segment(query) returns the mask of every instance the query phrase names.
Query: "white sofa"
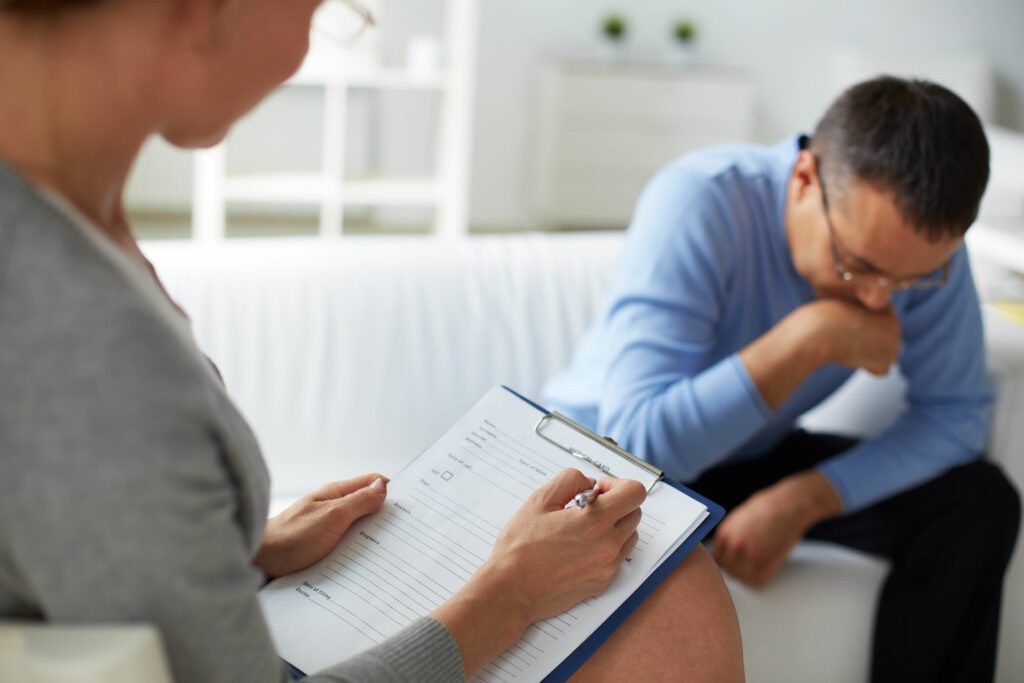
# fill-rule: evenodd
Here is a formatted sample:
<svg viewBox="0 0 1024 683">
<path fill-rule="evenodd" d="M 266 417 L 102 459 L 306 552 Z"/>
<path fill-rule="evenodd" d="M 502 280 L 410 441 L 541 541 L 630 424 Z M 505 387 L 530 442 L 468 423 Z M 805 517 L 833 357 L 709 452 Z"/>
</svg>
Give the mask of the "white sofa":
<svg viewBox="0 0 1024 683">
<path fill-rule="evenodd" d="M 219 366 L 230 391 L 258 433 L 271 471 L 276 508 L 325 481 L 371 470 L 393 473 L 432 441 L 490 387 L 501 382 L 535 397 L 546 378 L 566 365 L 575 344 L 596 313 L 623 239 L 619 233 L 576 233 L 473 238 L 455 242 L 409 237 L 354 238 L 331 242 L 313 239 L 233 242 L 207 246 L 183 243 L 152 243 L 144 246 L 171 292 L 192 316 L 197 340 Z M 748 678 L 752 681 L 865 681 L 873 607 L 885 567 L 882 561 L 829 545 L 802 543 L 772 586 L 759 592 L 731 582 L 741 621 Z M 1024 329 L 988 316 L 989 362 L 1000 394 L 989 452 L 1024 489 L 1021 416 L 1024 412 Z M 881 380 L 859 376 L 808 419 L 809 425 L 862 434 L 878 429 L 901 400 L 899 376 Z M 1018 546 L 1006 591 L 998 680 L 1024 681 L 1024 654 L 1015 645 L 1024 639 L 1024 559 Z"/>
<path fill-rule="evenodd" d="M 7 683 L 141 683 L 172 683 L 173 679 L 165 654 L 160 634 L 155 626 L 144 624 L 74 624 L 48 625 L 37 622 L 0 621 L 0 681 Z"/>
</svg>

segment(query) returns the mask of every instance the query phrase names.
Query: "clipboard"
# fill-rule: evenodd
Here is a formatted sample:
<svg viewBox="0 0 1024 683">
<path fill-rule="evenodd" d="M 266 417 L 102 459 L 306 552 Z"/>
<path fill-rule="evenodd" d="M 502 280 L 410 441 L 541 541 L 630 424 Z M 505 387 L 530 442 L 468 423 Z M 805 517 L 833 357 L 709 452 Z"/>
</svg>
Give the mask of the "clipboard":
<svg viewBox="0 0 1024 683">
<path fill-rule="evenodd" d="M 568 679 L 611 635 L 637 608 L 724 516 L 724 511 L 720 506 L 665 477 L 661 470 L 637 458 L 615 444 L 612 440 L 601 437 L 566 417 L 546 409 L 503 384 L 500 388 L 526 404 L 539 413 L 531 431 L 538 437 L 579 459 L 586 461 L 610 476 L 615 476 L 617 458 L 627 461 L 652 476 L 648 491 L 659 485 L 671 486 L 706 507 L 707 516 L 665 560 L 656 566 L 649 576 L 578 646 L 558 663 L 542 680 L 546 683 L 559 683 Z M 562 444 L 559 438 L 552 438 L 554 431 L 545 434 L 545 427 L 557 423 L 599 446 L 602 450 L 592 450 L 582 441 L 576 439 Z M 293 676 L 305 679 L 306 673 L 296 665 L 283 658 Z M 277 582 L 288 579 L 282 576 Z M 411 462 L 402 472 L 411 467 Z"/>
<path fill-rule="evenodd" d="M 722 519 L 725 513 L 723 508 L 709 499 L 666 477 L 662 471 L 620 448 L 609 438 L 601 437 L 564 416 L 546 409 L 503 384 L 503 388 L 543 413 L 534 430 L 541 437 L 577 457 L 585 456 L 574 449 L 542 435 L 540 431 L 547 420 L 557 420 L 612 452 L 637 465 L 657 476 L 648 491 L 658 484 L 670 486 L 706 505 L 709 515 L 666 560 L 660 564 L 632 595 L 616 609 L 609 618 L 543 680 L 544 683 L 560 683 L 567 680 L 612 634 L 667 577 Z M 600 465 L 607 463 L 595 463 L 589 458 L 584 458 L 613 477 L 610 464 L 607 470 Z"/>
</svg>

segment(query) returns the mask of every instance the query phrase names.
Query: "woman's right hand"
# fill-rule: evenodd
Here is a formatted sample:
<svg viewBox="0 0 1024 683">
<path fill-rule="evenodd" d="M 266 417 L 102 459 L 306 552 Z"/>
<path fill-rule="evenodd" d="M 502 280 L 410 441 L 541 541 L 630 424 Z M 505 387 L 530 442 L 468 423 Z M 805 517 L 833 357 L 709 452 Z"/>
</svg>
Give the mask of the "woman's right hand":
<svg viewBox="0 0 1024 683">
<path fill-rule="evenodd" d="M 587 598 L 604 592 L 619 566 L 638 542 L 637 528 L 641 515 L 639 507 L 647 495 L 642 484 L 632 480 L 605 478 L 596 483 L 574 468 L 562 471 L 527 499 L 499 535 L 490 557 L 456 595 L 432 614 L 446 625 L 460 646 L 467 677 L 519 638 L 529 624 L 564 611 Z M 586 508 L 564 507 L 579 493 L 595 487 L 602 493 Z"/>
<path fill-rule="evenodd" d="M 496 574 L 503 591 L 509 592 L 517 598 L 526 625 L 562 612 L 589 597 L 602 593 L 627 555 L 638 541 L 637 527 L 641 517 L 640 505 L 646 497 L 645 489 L 638 481 L 605 478 L 596 483 L 601 495 L 584 508 L 565 507 L 579 492 L 594 488 L 594 482 L 575 469 L 566 469 L 532 494 L 500 533 L 488 562 L 480 570 Z"/>
</svg>

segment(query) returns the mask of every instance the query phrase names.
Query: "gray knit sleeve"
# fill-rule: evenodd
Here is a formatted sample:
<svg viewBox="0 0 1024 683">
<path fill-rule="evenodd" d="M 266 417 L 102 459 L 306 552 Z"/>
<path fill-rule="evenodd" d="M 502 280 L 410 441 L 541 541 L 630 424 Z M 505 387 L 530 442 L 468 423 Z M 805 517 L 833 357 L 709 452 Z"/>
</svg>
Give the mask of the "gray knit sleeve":
<svg viewBox="0 0 1024 683">
<path fill-rule="evenodd" d="M 313 682 L 328 681 L 339 683 L 448 683 L 463 683 L 465 677 L 461 656 L 455 640 L 445 626 L 438 621 L 425 616 L 415 621 L 399 633 L 381 644 L 323 672 L 306 680 Z"/>
</svg>

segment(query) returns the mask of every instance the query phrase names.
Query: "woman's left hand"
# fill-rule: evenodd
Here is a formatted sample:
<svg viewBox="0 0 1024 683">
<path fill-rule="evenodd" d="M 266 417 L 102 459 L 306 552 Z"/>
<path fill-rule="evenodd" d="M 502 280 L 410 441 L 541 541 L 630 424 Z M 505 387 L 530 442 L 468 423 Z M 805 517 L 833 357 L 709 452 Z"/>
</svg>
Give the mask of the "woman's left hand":
<svg viewBox="0 0 1024 683">
<path fill-rule="evenodd" d="M 300 570 L 323 558 L 334 547 L 351 524 L 361 517 L 377 511 L 386 499 L 386 478 L 379 474 L 373 473 L 347 480 L 330 483 L 304 497 L 276 516 L 268 520 L 262 543 L 252 563 L 273 578 Z"/>
</svg>

